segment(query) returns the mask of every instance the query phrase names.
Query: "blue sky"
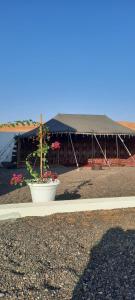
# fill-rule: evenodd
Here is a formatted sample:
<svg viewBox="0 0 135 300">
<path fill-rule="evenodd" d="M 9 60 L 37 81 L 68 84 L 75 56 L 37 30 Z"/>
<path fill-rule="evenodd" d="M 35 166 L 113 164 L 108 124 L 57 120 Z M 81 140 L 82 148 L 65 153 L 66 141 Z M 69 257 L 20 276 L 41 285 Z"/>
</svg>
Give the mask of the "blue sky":
<svg viewBox="0 0 135 300">
<path fill-rule="evenodd" d="M 63 0 L 0 0 L 0 101 L 1 107 L 0 122 L 12 121 L 18 119 L 29 119 L 38 120 L 40 113 L 43 113 L 44 120 L 50 118 L 59 112 L 68 113 L 106 114 L 116 120 L 124 120 L 135 121 L 135 0 L 129 0 Z"/>
</svg>

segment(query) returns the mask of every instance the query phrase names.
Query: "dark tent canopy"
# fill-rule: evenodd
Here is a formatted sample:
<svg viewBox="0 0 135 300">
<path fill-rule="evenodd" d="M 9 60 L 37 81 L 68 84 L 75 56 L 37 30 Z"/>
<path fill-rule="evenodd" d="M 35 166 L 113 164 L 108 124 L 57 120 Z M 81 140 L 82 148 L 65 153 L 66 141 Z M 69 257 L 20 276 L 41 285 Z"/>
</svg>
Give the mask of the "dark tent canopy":
<svg viewBox="0 0 135 300">
<path fill-rule="evenodd" d="M 50 119 L 46 124 L 49 129 L 50 132 L 55 134 L 56 133 L 69 133 L 82 134 L 86 134 L 93 135 L 91 134 L 100 135 L 128 135 L 135 136 L 135 132 L 128 128 L 114 121 L 105 115 L 94 115 L 72 114 L 57 114 L 54 118 Z M 20 135 L 24 138 L 25 137 L 30 137 L 37 136 L 38 132 L 37 128 L 22 135 Z"/>
</svg>

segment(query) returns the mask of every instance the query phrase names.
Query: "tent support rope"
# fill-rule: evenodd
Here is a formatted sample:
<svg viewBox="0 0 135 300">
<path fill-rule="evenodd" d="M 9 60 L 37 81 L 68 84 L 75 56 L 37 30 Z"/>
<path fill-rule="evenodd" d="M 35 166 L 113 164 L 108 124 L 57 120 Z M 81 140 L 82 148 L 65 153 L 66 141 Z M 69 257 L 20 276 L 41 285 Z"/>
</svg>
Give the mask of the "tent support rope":
<svg viewBox="0 0 135 300">
<path fill-rule="evenodd" d="M 122 138 L 120 134 L 118 134 L 118 136 L 123 145 L 126 150 L 128 154 L 132 159 L 135 163 L 135 160 L 131 153 L 125 144 L 123 139 Z"/>
<path fill-rule="evenodd" d="M 70 132 L 69 135 L 70 139 L 73 152 L 76 164 L 77 168 L 79 168 L 79 163 L 78 165 L 77 157 L 75 151 L 75 150 L 72 139 Z"/>
<path fill-rule="evenodd" d="M 100 149 L 102 154 L 103 154 L 105 160 L 109 167 L 110 167 L 110 164 L 106 157 L 106 156 L 100 144 L 96 135 L 94 133 L 94 136 Z"/>
</svg>

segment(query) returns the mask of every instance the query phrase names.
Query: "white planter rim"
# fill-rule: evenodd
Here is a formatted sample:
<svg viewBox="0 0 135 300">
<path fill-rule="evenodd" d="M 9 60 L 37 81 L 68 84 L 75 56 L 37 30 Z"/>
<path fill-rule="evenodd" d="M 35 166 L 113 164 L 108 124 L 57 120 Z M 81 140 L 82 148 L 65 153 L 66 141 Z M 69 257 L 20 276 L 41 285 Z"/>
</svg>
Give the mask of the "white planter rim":
<svg viewBox="0 0 135 300">
<path fill-rule="evenodd" d="M 55 181 L 51 181 L 47 183 L 43 183 L 31 182 L 27 183 L 28 186 L 40 187 L 44 187 L 47 186 L 45 187 L 49 186 L 53 186 L 61 184 L 60 183 L 60 182 L 57 178 Z"/>
</svg>

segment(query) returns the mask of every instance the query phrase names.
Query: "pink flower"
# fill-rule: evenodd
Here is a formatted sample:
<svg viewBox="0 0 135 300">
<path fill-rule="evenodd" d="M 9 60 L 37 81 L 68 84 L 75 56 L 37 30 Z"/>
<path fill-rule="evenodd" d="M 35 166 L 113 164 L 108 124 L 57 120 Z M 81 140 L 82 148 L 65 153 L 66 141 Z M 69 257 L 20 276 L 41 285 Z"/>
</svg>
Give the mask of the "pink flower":
<svg viewBox="0 0 135 300">
<path fill-rule="evenodd" d="M 53 143 L 52 142 L 51 149 L 54 150 L 59 150 L 60 148 L 60 142 L 56 141 Z"/>
<path fill-rule="evenodd" d="M 24 178 L 22 174 L 15 174 L 15 172 L 12 176 L 12 177 L 10 181 L 10 185 L 18 185 L 16 184 L 22 185 L 22 184 L 24 180 Z"/>
</svg>

